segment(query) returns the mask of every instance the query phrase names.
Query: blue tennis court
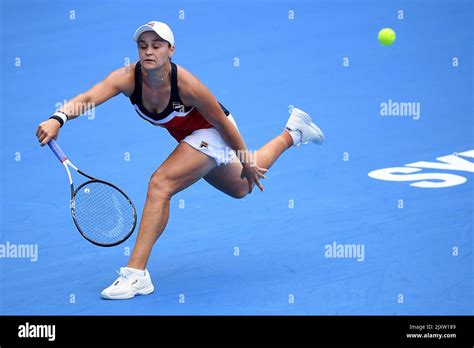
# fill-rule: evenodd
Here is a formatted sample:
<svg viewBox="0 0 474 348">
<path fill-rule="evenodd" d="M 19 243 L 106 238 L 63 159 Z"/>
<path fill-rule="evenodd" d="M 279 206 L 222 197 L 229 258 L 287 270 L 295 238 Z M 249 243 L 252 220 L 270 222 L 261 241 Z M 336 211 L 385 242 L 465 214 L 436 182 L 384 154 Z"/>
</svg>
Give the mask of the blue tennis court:
<svg viewBox="0 0 474 348">
<path fill-rule="evenodd" d="M 1 32 L 0 309 L 1 315 L 298 315 L 473 315 L 474 126 L 472 76 L 473 6 L 470 0 L 396 1 L 238 1 L 45 1 L 5 0 L 1 2 Z M 115 271 L 127 264 L 137 233 L 119 247 L 101 248 L 90 244 L 77 232 L 70 216 L 68 178 L 48 147 L 40 147 L 34 133 L 39 123 L 48 118 L 60 105 L 104 79 L 111 71 L 137 61 L 138 53 L 132 34 L 137 27 L 150 19 L 168 23 L 175 33 L 176 51 L 173 60 L 193 73 L 230 109 L 249 148 L 257 149 L 282 131 L 292 106 L 307 111 L 326 134 L 322 147 L 309 144 L 288 150 L 266 174 L 264 194 L 256 190 L 242 200 L 230 198 L 202 180 L 172 198 L 169 224 L 155 246 L 148 265 L 155 287 L 155 293 L 123 301 L 103 301 L 99 293 L 117 277 Z M 75 165 L 124 189 L 135 202 L 140 218 L 150 176 L 175 148 L 177 142 L 164 130 L 141 120 L 126 97 L 118 96 L 62 128 L 58 141 Z M 391 27 L 398 37 L 392 46 L 382 46 L 376 38 L 380 28 Z"/>
</svg>

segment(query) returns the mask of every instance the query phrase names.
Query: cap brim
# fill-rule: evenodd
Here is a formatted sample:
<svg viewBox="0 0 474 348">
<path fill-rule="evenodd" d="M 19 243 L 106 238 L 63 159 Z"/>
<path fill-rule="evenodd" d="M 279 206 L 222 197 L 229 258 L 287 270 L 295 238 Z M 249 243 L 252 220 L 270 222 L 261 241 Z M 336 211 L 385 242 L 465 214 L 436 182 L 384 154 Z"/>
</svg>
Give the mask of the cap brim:
<svg viewBox="0 0 474 348">
<path fill-rule="evenodd" d="M 135 42 L 137 42 L 140 35 L 145 32 L 150 31 L 156 32 L 155 31 L 152 27 L 151 27 L 147 25 L 143 25 L 137 29 L 135 33 L 133 38 Z"/>
</svg>

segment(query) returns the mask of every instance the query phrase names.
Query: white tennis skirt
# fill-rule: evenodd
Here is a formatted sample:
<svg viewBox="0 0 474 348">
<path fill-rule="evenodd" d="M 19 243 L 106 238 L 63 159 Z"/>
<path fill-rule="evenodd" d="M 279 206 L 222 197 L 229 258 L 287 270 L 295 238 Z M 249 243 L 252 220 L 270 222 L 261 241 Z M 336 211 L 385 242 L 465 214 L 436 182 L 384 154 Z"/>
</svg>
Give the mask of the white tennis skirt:
<svg viewBox="0 0 474 348">
<path fill-rule="evenodd" d="M 222 164 L 226 164 L 239 161 L 235 153 L 222 137 L 220 133 L 214 128 L 210 128 L 206 129 L 198 129 L 183 139 L 187 143 L 199 151 L 215 159 L 218 167 Z M 230 113 L 227 117 L 236 128 L 238 130 L 236 122 Z"/>
</svg>

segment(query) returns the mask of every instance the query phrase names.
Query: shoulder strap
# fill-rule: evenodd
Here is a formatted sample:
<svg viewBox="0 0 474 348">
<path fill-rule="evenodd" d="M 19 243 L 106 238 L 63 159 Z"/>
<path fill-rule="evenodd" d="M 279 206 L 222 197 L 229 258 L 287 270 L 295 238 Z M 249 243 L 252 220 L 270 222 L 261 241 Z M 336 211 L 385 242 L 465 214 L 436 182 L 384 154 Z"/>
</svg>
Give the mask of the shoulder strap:
<svg viewBox="0 0 474 348">
<path fill-rule="evenodd" d="M 141 65 L 140 61 L 139 60 L 135 67 L 135 87 L 133 93 L 130 98 L 132 104 L 136 104 L 141 103 L 142 87 Z"/>
<path fill-rule="evenodd" d="M 180 96 L 179 97 L 178 83 L 177 66 L 173 62 L 169 62 L 171 63 L 171 95 L 170 102 L 176 102 L 182 104 L 182 102 Z"/>
</svg>

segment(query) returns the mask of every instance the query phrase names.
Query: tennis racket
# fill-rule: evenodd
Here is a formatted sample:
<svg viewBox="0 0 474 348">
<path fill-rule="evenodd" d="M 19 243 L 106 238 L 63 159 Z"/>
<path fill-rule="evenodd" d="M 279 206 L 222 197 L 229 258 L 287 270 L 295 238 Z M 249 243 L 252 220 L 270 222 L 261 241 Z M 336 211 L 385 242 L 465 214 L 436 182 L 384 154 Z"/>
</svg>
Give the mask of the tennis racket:
<svg viewBox="0 0 474 348">
<path fill-rule="evenodd" d="M 53 138 L 48 145 L 56 156 L 64 166 L 67 172 L 70 184 L 71 192 L 70 208 L 75 225 L 82 236 L 90 242 L 99 246 L 108 247 L 117 245 L 128 239 L 134 231 L 137 220 L 137 215 L 134 205 L 130 199 L 121 189 L 110 183 L 93 177 L 79 170 L 67 157 Z M 76 172 L 90 180 L 88 180 L 75 188 L 69 167 L 73 168 Z"/>
</svg>

